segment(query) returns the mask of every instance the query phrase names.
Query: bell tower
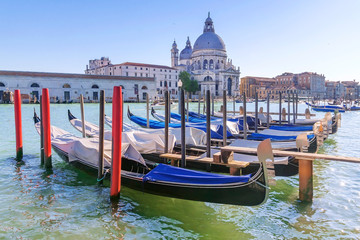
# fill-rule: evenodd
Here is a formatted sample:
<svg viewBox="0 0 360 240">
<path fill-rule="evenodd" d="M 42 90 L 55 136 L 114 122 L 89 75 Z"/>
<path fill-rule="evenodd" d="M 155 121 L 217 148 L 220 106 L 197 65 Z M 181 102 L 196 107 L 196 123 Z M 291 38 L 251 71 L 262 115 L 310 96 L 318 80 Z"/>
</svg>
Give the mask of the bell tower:
<svg viewBox="0 0 360 240">
<path fill-rule="evenodd" d="M 172 45 L 171 54 L 171 66 L 174 67 L 178 66 L 178 54 L 179 50 L 177 49 L 177 45 L 175 41 L 175 39 Z"/>
</svg>

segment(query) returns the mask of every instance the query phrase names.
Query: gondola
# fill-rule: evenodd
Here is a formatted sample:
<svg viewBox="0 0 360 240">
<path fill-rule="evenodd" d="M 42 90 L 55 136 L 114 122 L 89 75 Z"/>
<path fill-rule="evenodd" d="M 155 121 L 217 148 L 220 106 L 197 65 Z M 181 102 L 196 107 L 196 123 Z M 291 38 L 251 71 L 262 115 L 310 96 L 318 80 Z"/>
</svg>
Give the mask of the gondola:
<svg viewBox="0 0 360 240">
<path fill-rule="evenodd" d="M 312 107 L 312 110 L 319 112 L 334 112 L 336 111 L 341 112 L 345 112 L 345 109 L 330 108 L 316 107 Z"/>
<path fill-rule="evenodd" d="M 190 200 L 216 203 L 249 206 L 253 206 L 261 204 L 267 200 L 269 191 L 268 188 L 267 173 L 263 167 L 265 164 L 265 158 L 260 156 L 261 163 L 256 169 L 252 169 L 240 176 L 229 176 L 220 174 L 203 172 L 180 168 L 162 164 L 147 167 L 142 158 L 135 154 L 139 152 L 130 151 L 135 158 L 133 160 L 130 154 L 122 154 L 123 161 L 121 175 L 121 182 L 124 186 L 144 192 L 157 195 Z M 81 155 L 72 156 L 74 155 L 67 150 L 75 148 L 66 148 L 59 144 L 64 138 L 67 139 L 67 144 L 73 145 L 76 143 L 86 145 L 88 140 L 95 141 L 97 139 L 82 139 L 53 126 L 51 127 L 52 137 L 51 141 L 53 149 L 66 161 L 74 163 L 78 166 L 97 172 L 97 165 L 89 161 L 89 156 L 95 159 L 98 154 L 97 148 L 90 148 Z M 34 124 L 39 134 L 40 132 L 40 120 L 34 112 Z M 104 159 L 106 171 L 110 168 L 110 159 Z M 132 149 L 131 145 L 127 144 L 127 149 Z M 270 142 L 264 142 L 264 144 L 270 144 Z"/>
<path fill-rule="evenodd" d="M 273 165 L 269 168 L 275 171 L 275 176 L 292 176 L 298 174 L 298 161 L 293 157 L 274 157 Z M 149 149 L 144 147 L 144 141 L 140 138 L 143 136 L 137 136 L 139 143 L 135 142 L 131 142 L 134 147 L 140 152 L 145 159 L 158 163 L 167 163 L 169 160 L 159 157 L 164 152 L 164 146 L 159 146 L 162 144 L 157 144 L 155 149 Z M 188 162 L 187 167 L 196 169 L 216 171 L 216 172 L 229 173 L 229 168 L 222 166 L 212 165 L 208 166 L 200 162 Z M 206 147 L 202 144 L 192 144 L 194 140 L 190 144 L 186 144 L 186 154 L 192 156 L 205 157 L 206 153 Z M 132 127 L 125 124 L 126 129 L 123 133 L 123 139 L 129 139 L 124 134 L 135 131 L 135 132 L 142 131 L 153 137 L 155 141 L 159 137 L 155 136 L 159 134 L 162 135 L 165 133 L 158 130 L 146 129 L 129 129 Z M 252 168 L 259 163 L 256 156 L 245 154 L 240 154 L 234 153 L 234 161 L 244 161 L 250 163 L 249 167 Z M 292 151 L 298 151 L 295 142 L 272 142 L 273 149 Z M 86 136 L 98 138 L 99 134 L 98 126 L 89 122 L 85 121 Z M 248 147 L 257 148 L 261 141 L 252 141 L 237 139 L 230 146 Z M 82 132 L 82 123 L 80 119 L 78 119 L 68 111 L 68 115 L 69 121 L 74 128 L 80 132 Z M 111 140 L 111 131 L 106 130 L 105 133 L 105 140 Z M 174 153 L 180 153 L 182 145 L 174 145 Z M 110 127 L 112 127 L 111 119 L 106 115 L 105 120 Z M 212 148 L 211 155 L 221 150 L 218 148 Z M 190 138 L 186 138 L 186 140 L 197 138 L 198 134 L 193 136 Z M 176 140 L 179 140 L 179 134 L 176 134 Z M 170 134 L 177 129 L 170 129 Z M 171 152 L 172 147 L 169 152 Z"/>
<path fill-rule="evenodd" d="M 147 127 L 147 119 L 142 117 L 136 116 L 130 112 L 130 111 L 129 107 L 128 110 L 127 115 L 130 120 L 131 121 L 137 124 L 142 127 Z M 212 125 L 211 128 L 211 138 L 214 139 L 223 139 L 222 133 L 223 129 L 222 125 Z M 165 123 L 163 122 L 153 120 L 149 119 L 149 128 L 156 129 L 161 129 L 165 128 Z M 206 125 L 202 124 L 186 124 L 187 127 L 193 127 L 197 129 L 199 129 L 205 132 L 206 132 Z M 181 124 L 179 123 L 169 123 L 169 127 L 174 128 L 181 128 Z M 227 130 L 227 136 L 232 138 L 232 134 L 228 131 Z"/>
</svg>

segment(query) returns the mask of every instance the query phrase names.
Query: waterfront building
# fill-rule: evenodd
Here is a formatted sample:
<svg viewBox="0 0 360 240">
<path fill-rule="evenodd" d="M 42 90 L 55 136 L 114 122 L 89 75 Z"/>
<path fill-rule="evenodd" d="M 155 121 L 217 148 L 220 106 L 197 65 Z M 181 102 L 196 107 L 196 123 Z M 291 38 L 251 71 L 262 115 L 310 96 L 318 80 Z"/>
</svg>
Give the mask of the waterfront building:
<svg viewBox="0 0 360 240">
<path fill-rule="evenodd" d="M 215 33 L 214 25 L 209 13 L 204 25 L 203 32 L 197 39 L 192 47 L 188 36 L 184 49 L 178 54 L 179 50 L 175 41 L 173 42 L 171 52 L 171 59 L 172 67 L 177 69 L 180 71 L 186 71 L 191 74 L 191 78 L 197 80 L 199 84 L 199 90 L 202 91 L 209 90 L 217 96 L 222 96 L 223 90 L 227 90 L 227 94 L 230 96 L 238 96 L 239 94 L 240 69 L 235 67 L 232 63 L 232 60 L 228 59 L 225 44 L 221 37 Z"/>
<path fill-rule="evenodd" d="M 345 93 L 344 98 L 347 100 L 352 100 L 359 99 L 360 97 L 360 89 L 359 82 L 357 82 L 354 80 L 352 81 L 342 81 L 341 83 L 343 84 L 345 89 Z"/>
<path fill-rule="evenodd" d="M 327 80 L 326 82 L 325 80 L 326 91 L 326 95 L 324 96 L 328 99 L 342 99 L 344 98 L 346 93 L 344 84 L 343 84 L 339 81 L 331 81 Z"/>
<path fill-rule="evenodd" d="M 86 66 L 85 74 L 90 75 L 122 76 L 127 77 L 136 77 L 155 78 L 155 86 L 153 90 L 156 92 L 156 98 L 162 98 L 164 94 L 164 90 L 169 90 L 170 94 L 172 98 L 176 98 L 178 88 L 177 86 L 179 71 L 178 69 L 163 65 L 147 64 L 141 63 L 127 62 L 119 64 L 112 64 L 109 58 L 103 57 L 99 59 L 89 60 L 89 65 Z"/>
<path fill-rule="evenodd" d="M 20 89 L 23 99 L 27 101 L 39 99 L 42 88 L 49 88 L 51 102 L 78 102 L 81 94 L 82 94 L 87 102 L 96 102 L 99 100 L 100 90 L 105 90 L 106 101 L 111 102 L 112 100 L 113 86 L 123 86 L 123 95 L 124 101 L 142 101 L 146 99 L 146 94 L 149 94 L 150 98 L 154 98 L 156 96 L 155 87 L 155 81 L 154 77 L 116 76 L 92 75 L 63 73 L 33 72 L 11 71 L 0 71 L 0 102 L 4 101 L 3 100 L 4 93 L 8 91 L 12 92 L 16 89 Z"/>
<path fill-rule="evenodd" d="M 251 98 L 255 98 L 255 94 L 257 91 L 258 95 L 258 98 L 262 99 L 266 98 L 267 94 L 267 89 L 274 85 L 275 83 L 275 78 L 259 77 L 246 76 L 241 78 L 240 91 L 241 93 L 245 92 L 246 96 L 247 97 Z"/>
</svg>

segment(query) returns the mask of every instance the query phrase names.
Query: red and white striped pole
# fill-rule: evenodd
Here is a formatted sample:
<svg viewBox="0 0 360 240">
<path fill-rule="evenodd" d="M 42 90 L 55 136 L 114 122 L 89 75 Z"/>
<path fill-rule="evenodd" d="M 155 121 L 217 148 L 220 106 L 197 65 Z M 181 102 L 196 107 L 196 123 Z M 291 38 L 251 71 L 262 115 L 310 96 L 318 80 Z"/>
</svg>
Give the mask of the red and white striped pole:
<svg viewBox="0 0 360 240">
<path fill-rule="evenodd" d="M 21 99 L 20 90 L 15 90 L 14 95 L 14 104 L 15 120 L 16 140 L 16 159 L 19 161 L 21 161 L 23 157 L 23 151 L 22 132 L 22 126 L 21 107 Z"/>
<path fill-rule="evenodd" d="M 52 168 L 51 149 L 51 134 L 50 113 L 50 104 L 49 91 L 47 88 L 43 88 L 42 91 L 42 106 L 41 104 L 42 109 L 42 113 L 41 120 L 43 123 L 43 131 L 44 131 L 43 135 L 43 139 L 44 143 L 43 142 L 44 150 L 44 160 L 45 168 Z"/>
<path fill-rule="evenodd" d="M 111 176 L 111 181 L 110 198 L 118 198 L 120 193 L 121 185 L 121 154 L 122 132 L 122 120 L 123 122 L 122 115 L 122 87 L 115 86 L 113 90 L 112 113 L 112 153 Z"/>
</svg>

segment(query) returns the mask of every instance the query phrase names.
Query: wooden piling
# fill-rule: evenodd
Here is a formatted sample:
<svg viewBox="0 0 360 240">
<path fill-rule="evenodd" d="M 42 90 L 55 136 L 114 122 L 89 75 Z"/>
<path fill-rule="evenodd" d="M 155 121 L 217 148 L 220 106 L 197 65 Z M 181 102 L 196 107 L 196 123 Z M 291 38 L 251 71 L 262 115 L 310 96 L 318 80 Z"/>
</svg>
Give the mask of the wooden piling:
<svg viewBox="0 0 360 240">
<path fill-rule="evenodd" d="M 246 105 L 246 96 L 244 91 L 243 96 L 243 110 L 244 108 L 243 113 L 243 127 L 244 139 L 247 139 L 247 120 Z"/>
<path fill-rule="evenodd" d="M 201 91 L 198 96 L 198 116 L 200 119 L 200 107 L 201 103 L 200 105 L 201 95 Z"/>
<path fill-rule="evenodd" d="M 186 165 L 186 148 L 185 137 L 186 139 L 185 130 L 185 103 L 184 105 L 185 99 L 185 94 L 183 89 L 181 88 L 181 126 L 181 163 L 181 167 L 183 167 L 183 169 Z"/>
<path fill-rule="evenodd" d="M 282 118 L 281 117 L 282 103 L 282 95 L 280 90 L 279 92 L 279 125 L 281 125 Z"/>
<path fill-rule="evenodd" d="M 16 142 L 16 159 L 17 161 L 21 161 L 23 157 L 23 150 L 22 131 L 22 126 L 21 107 L 21 97 L 20 90 L 16 89 L 14 92 L 14 102 L 15 122 Z"/>
<path fill-rule="evenodd" d="M 255 96 L 255 123 L 256 121 L 255 128 L 255 133 L 259 132 L 258 131 L 258 94 L 256 91 Z"/>
<path fill-rule="evenodd" d="M 150 111 L 149 106 L 149 95 L 150 94 L 146 93 L 146 112 L 147 124 L 147 128 L 149 128 L 149 109 Z"/>
<path fill-rule="evenodd" d="M 85 125 L 84 109 L 84 101 L 83 94 L 80 94 L 80 105 L 81 113 L 82 129 L 82 134 L 83 138 L 86 138 Z"/>
<path fill-rule="evenodd" d="M 211 134 L 210 123 L 211 125 L 210 118 L 210 90 L 207 90 L 206 93 L 206 156 L 210 158 L 211 156 Z"/>
<path fill-rule="evenodd" d="M 223 146 L 226 146 L 227 138 L 227 108 L 226 90 L 223 90 Z"/>
<path fill-rule="evenodd" d="M 44 141 L 43 146 L 44 144 L 44 164 L 45 168 L 49 169 L 52 168 L 51 144 L 51 133 L 50 112 L 50 104 L 49 91 L 47 88 L 43 88 L 42 91 L 42 112 L 41 121 L 43 121 L 43 125 L 44 135 L 43 139 Z"/>
<path fill-rule="evenodd" d="M 112 153 L 111 176 L 111 181 L 110 198 L 119 198 L 121 187 L 121 159 L 122 137 L 122 87 L 115 86 L 113 90 L 112 116 Z"/>
<path fill-rule="evenodd" d="M 186 107 L 187 112 L 186 110 L 187 122 L 189 122 L 189 92 L 185 92 L 187 93 L 186 102 L 187 106 Z"/>
<path fill-rule="evenodd" d="M 214 116 L 214 107 L 215 109 L 214 105 L 214 101 L 215 103 L 214 99 L 215 97 L 213 93 L 212 96 L 212 116 Z"/>
<path fill-rule="evenodd" d="M 235 117 L 235 104 L 236 106 L 235 96 L 233 99 L 233 114 Z"/>
<path fill-rule="evenodd" d="M 267 128 L 271 127 L 270 126 L 270 96 L 268 91 L 267 96 Z"/>
<path fill-rule="evenodd" d="M 295 111 L 296 114 L 295 115 L 297 120 L 298 116 L 298 92 L 296 92 L 296 113 Z"/>
<path fill-rule="evenodd" d="M 293 91 L 292 95 L 293 101 L 293 124 L 295 124 L 296 118 L 295 103 L 295 95 Z"/>
<path fill-rule="evenodd" d="M 308 202 L 312 202 L 313 198 L 313 161 L 309 160 L 308 160 L 299 159 L 299 197 L 300 201 Z M 299 150 L 301 153 L 303 149 L 302 146 L 297 146 Z M 304 140 L 307 142 L 307 138 L 305 134 Z"/>
<path fill-rule="evenodd" d="M 290 93 L 288 93 L 288 124 L 290 124 L 290 104 L 291 98 L 290 97 Z"/>
<path fill-rule="evenodd" d="M 282 107 L 282 119 L 280 120 L 285 121 L 286 121 L 286 117 L 287 115 L 285 106 L 283 109 Z"/>
<path fill-rule="evenodd" d="M 104 131 L 105 111 L 105 95 L 104 90 L 100 90 L 100 99 L 99 118 L 99 150 L 98 169 L 98 178 L 99 184 L 102 184 L 103 182 L 104 168 Z"/>
<path fill-rule="evenodd" d="M 169 113 L 168 108 L 169 110 L 169 100 L 168 95 L 169 93 L 166 89 L 165 94 L 165 146 L 164 153 L 168 153 L 168 147 L 169 131 Z"/>
<path fill-rule="evenodd" d="M 45 165 L 44 164 L 45 159 L 44 150 L 44 133 L 43 122 L 41 119 L 40 124 L 40 150 L 41 162 L 41 166 Z M 40 96 L 40 118 L 42 118 L 42 105 L 43 100 L 42 96 Z"/>
</svg>

